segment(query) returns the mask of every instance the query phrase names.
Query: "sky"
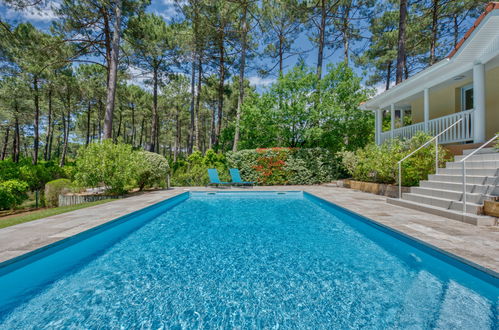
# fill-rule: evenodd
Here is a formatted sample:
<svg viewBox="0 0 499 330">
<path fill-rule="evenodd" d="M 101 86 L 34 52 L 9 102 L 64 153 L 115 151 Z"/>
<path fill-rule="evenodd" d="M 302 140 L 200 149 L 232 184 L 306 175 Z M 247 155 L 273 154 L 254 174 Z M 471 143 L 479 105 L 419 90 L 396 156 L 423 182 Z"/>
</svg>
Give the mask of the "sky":
<svg viewBox="0 0 499 330">
<path fill-rule="evenodd" d="M 57 18 L 53 10 L 49 9 L 41 11 L 31 10 L 19 12 L 5 6 L 0 0 L 0 18 L 4 18 L 8 23 L 15 24 L 22 22 L 30 22 L 38 28 L 46 31 L 50 28 L 52 21 Z M 260 57 L 260 59 L 250 62 L 246 73 L 246 77 L 250 82 L 250 84 L 256 87 L 258 91 L 262 91 L 276 81 L 276 74 L 263 77 L 257 74 L 257 68 L 263 66 L 270 67 L 274 65 L 269 58 Z M 179 14 L 176 9 L 174 0 L 152 0 L 150 5 L 146 10 L 161 16 L 167 22 L 180 19 Z M 317 59 L 317 51 L 303 32 L 295 42 L 294 47 L 303 51 L 308 50 L 306 53 L 301 55 L 306 64 L 315 68 Z M 328 63 L 337 63 L 343 60 L 343 56 L 341 50 L 333 54 L 330 50 L 326 50 L 324 65 L 324 69 Z M 130 71 L 134 77 L 133 82 L 141 85 L 145 77 L 137 70 L 132 68 Z M 292 67 L 299 59 L 298 55 L 292 56 L 285 60 L 285 71 Z M 358 68 L 354 68 L 359 76 L 365 74 Z"/>
</svg>

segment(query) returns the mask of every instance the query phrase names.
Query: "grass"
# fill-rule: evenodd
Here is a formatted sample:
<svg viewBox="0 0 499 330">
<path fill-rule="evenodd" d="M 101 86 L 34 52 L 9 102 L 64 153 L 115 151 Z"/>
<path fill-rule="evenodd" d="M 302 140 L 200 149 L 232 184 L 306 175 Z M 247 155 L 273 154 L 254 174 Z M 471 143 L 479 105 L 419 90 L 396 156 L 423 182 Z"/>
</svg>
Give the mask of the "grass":
<svg viewBox="0 0 499 330">
<path fill-rule="evenodd" d="M 102 200 L 75 205 L 52 208 L 43 209 L 17 215 L 7 216 L 3 218 L 0 218 L 0 228 L 4 228 L 18 224 L 27 222 L 55 215 L 65 213 L 72 211 L 89 207 L 110 202 L 116 199 L 105 199 L 107 200 Z"/>
</svg>

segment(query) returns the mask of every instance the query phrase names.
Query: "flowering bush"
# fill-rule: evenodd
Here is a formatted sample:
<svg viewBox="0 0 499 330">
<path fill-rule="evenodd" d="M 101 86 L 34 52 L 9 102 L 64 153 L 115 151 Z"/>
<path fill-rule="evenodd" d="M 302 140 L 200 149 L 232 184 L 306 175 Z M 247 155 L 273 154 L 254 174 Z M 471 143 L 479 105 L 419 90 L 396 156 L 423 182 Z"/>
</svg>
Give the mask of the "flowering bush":
<svg viewBox="0 0 499 330">
<path fill-rule="evenodd" d="M 229 166 L 240 169 L 241 174 L 244 180 L 251 181 L 255 181 L 263 185 L 309 184 L 317 184 L 331 181 L 341 176 L 340 163 L 339 159 L 326 149 L 318 148 L 303 149 L 297 148 L 271 148 L 267 149 L 261 149 L 243 150 L 236 152 L 231 152 L 227 154 L 227 162 Z"/>
</svg>

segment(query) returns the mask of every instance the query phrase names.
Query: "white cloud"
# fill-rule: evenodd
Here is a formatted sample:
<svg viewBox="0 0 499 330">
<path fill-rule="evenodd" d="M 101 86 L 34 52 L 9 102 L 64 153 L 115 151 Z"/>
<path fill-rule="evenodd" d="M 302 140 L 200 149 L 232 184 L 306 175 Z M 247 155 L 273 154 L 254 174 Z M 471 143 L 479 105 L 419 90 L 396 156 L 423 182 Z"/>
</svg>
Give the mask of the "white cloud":
<svg viewBox="0 0 499 330">
<path fill-rule="evenodd" d="M 18 19 L 25 20 L 36 23 L 48 23 L 53 20 L 57 19 L 57 14 L 56 16 L 55 9 L 60 6 L 57 2 L 53 2 L 44 8 L 37 9 L 33 8 L 28 8 L 25 10 L 17 10 L 13 8 L 7 8 L 6 13 L 6 17 L 9 19 Z"/>
<path fill-rule="evenodd" d="M 270 85 L 276 81 L 276 79 L 274 78 L 262 78 L 258 76 L 251 76 L 253 77 L 249 77 L 248 79 L 251 85 L 253 85 L 257 87 L 266 86 Z"/>
</svg>

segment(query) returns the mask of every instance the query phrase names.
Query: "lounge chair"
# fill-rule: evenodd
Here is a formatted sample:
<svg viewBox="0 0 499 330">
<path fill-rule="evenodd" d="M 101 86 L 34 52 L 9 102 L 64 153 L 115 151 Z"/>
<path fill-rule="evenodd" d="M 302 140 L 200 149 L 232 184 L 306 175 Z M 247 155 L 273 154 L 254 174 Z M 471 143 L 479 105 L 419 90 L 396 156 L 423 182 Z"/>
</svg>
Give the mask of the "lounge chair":
<svg viewBox="0 0 499 330">
<path fill-rule="evenodd" d="M 253 186 L 255 183 L 256 182 L 244 181 L 242 180 L 239 170 L 235 168 L 234 168 L 229 169 L 229 170 L 232 180 L 231 184 L 232 183 L 234 185 L 249 185 Z"/>
<path fill-rule="evenodd" d="M 208 173 L 210 181 L 209 185 L 222 186 L 228 186 L 232 183 L 228 182 L 224 182 L 220 181 L 217 169 L 215 169 L 211 168 L 213 169 L 208 169 Z"/>
</svg>

